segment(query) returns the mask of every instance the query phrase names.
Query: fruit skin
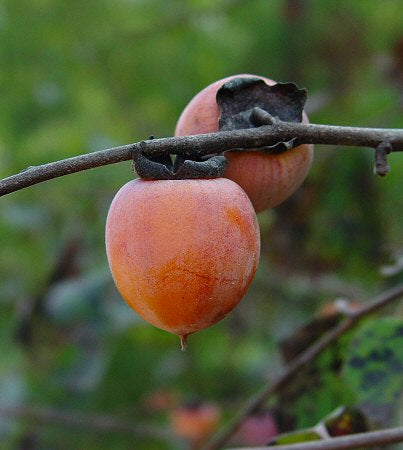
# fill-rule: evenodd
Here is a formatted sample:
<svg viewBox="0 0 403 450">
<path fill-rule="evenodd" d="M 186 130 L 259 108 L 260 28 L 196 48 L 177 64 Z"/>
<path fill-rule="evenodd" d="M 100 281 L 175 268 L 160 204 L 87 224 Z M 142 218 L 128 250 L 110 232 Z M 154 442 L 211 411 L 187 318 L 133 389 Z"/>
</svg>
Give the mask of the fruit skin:
<svg viewBox="0 0 403 450">
<path fill-rule="evenodd" d="M 172 411 L 170 415 L 171 426 L 175 434 L 180 437 L 187 439 L 196 444 L 202 441 L 207 436 L 212 433 L 216 427 L 221 417 L 221 412 L 219 408 L 213 404 L 206 403 L 194 406 L 183 406 Z"/>
<path fill-rule="evenodd" d="M 269 154 L 261 152 L 240 152 L 234 153 L 226 152 L 228 163 L 224 176 L 234 181 L 242 187 L 248 195 L 257 213 L 276 206 L 288 198 L 302 183 L 308 174 L 313 158 L 313 145 L 304 144 L 280 154 Z M 213 132 L 218 131 L 218 123 L 220 112 L 216 100 L 216 94 L 218 90 L 225 82 L 238 77 L 255 77 L 263 79 L 269 85 L 273 85 L 277 82 L 264 77 L 247 74 L 241 74 L 225 78 L 215 82 L 208 86 L 196 95 L 185 108 L 178 121 L 175 132 L 175 136 L 180 136 Z M 308 123 L 308 119 L 304 111 L 302 122 Z"/>
<path fill-rule="evenodd" d="M 237 444 L 243 445 L 254 446 L 265 445 L 275 437 L 279 432 L 275 417 L 269 412 L 253 413 L 246 418 L 241 425 L 234 439 Z"/>
<path fill-rule="evenodd" d="M 144 319 L 157 327 L 184 337 L 218 322 L 239 303 L 251 283 L 257 267 L 260 249 L 260 238 L 256 215 L 246 194 L 236 183 L 224 178 L 211 179 L 181 180 L 133 180 L 124 185 L 115 196 L 110 207 L 106 224 L 106 247 L 109 264 L 116 285 L 124 300 Z"/>
</svg>

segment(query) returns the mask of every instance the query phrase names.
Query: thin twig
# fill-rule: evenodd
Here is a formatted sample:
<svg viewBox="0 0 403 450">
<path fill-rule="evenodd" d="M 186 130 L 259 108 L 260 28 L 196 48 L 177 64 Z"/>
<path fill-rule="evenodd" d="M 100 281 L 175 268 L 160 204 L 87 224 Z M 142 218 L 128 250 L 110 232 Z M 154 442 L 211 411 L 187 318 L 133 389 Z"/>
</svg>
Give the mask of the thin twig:
<svg viewBox="0 0 403 450">
<path fill-rule="evenodd" d="M 266 450 L 270 449 L 283 450 L 343 450 L 363 448 L 370 448 L 381 445 L 387 445 L 403 441 L 403 427 L 395 428 L 355 434 L 318 441 L 314 441 L 296 444 L 275 446 L 238 448 L 235 450 Z"/>
<path fill-rule="evenodd" d="M 100 415 L 86 415 L 72 411 L 68 412 L 44 407 L 22 406 L 4 407 L 0 408 L 0 417 L 12 417 L 32 421 L 63 426 L 86 431 L 93 431 L 107 433 L 113 432 L 120 433 L 125 433 L 134 437 L 141 438 L 154 438 L 162 440 L 173 440 L 172 434 L 167 430 L 161 427 L 139 424 L 133 425 L 133 424 L 110 416 Z"/>
<path fill-rule="evenodd" d="M 275 121 L 273 124 L 250 129 L 227 131 L 189 136 L 154 139 L 121 146 L 77 156 L 62 160 L 28 168 L 17 174 L 4 179 L 0 181 L 0 196 L 58 177 L 89 169 L 133 159 L 134 152 L 140 150 L 147 155 L 178 154 L 188 156 L 199 156 L 217 153 L 232 149 L 256 149 L 273 145 L 281 141 L 288 141 L 295 138 L 298 144 L 306 143 L 356 146 L 377 147 L 382 143 L 388 143 L 392 151 L 403 151 L 403 130 L 332 126 Z"/>
<path fill-rule="evenodd" d="M 387 162 L 387 156 L 390 152 L 390 145 L 387 143 L 380 143 L 376 148 L 375 152 L 375 156 L 374 173 L 377 175 L 381 176 L 385 176 L 390 170 L 390 168 Z"/>
<path fill-rule="evenodd" d="M 354 311 L 343 321 L 310 346 L 293 360 L 287 367 L 284 373 L 272 382 L 267 385 L 263 390 L 254 397 L 250 399 L 226 428 L 215 436 L 212 439 L 204 448 L 204 450 L 219 450 L 234 435 L 248 415 L 265 404 L 270 397 L 282 389 L 291 380 L 306 366 L 310 363 L 323 351 L 337 340 L 341 336 L 354 327 L 355 324 L 363 318 L 379 310 L 403 295 L 403 283 L 379 295 L 367 304 L 359 309 Z"/>
</svg>

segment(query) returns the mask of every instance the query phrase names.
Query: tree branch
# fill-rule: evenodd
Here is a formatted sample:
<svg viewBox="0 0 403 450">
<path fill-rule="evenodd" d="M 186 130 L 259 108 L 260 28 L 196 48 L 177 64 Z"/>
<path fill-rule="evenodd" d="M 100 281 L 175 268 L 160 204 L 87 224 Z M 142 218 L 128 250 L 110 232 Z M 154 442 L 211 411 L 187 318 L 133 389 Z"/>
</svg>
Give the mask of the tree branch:
<svg viewBox="0 0 403 450">
<path fill-rule="evenodd" d="M 306 442 L 297 444 L 273 446 L 257 447 L 239 448 L 235 450 L 266 450 L 270 449 L 287 450 L 344 450 L 362 448 L 369 448 L 381 445 L 386 445 L 403 441 L 403 427 L 395 428 L 356 434 L 317 441 Z"/>
<path fill-rule="evenodd" d="M 204 450 L 219 450 L 230 439 L 239 428 L 245 419 L 255 410 L 260 408 L 267 402 L 268 398 L 272 396 L 280 390 L 300 372 L 300 371 L 310 363 L 323 351 L 337 340 L 341 336 L 354 327 L 356 323 L 368 315 L 377 311 L 389 304 L 403 295 L 403 283 L 381 294 L 364 306 L 350 313 L 348 317 L 301 353 L 289 364 L 284 373 L 271 383 L 270 383 L 259 393 L 253 398 L 249 400 L 232 421 L 227 428 L 217 434 L 204 448 Z"/>
<path fill-rule="evenodd" d="M 334 126 L 283 122 L 276 120 L 272 124 L 250 129 L 228 131 L 190 136 L 153 139 L 90 153 L 77 156 L 43 165 L 30 167 L 19 173 L 11 176 L 0 181 L 0 196 L 58 177 L 89 169 L 133 159 L 134 152 L 141 150 L 146 155 L 176 154 L 188 156 L 202 156 L 234 149 L 238 150 L 257 149 L 273 145 L 281 141 L 288 141 L 296 137 L 298 145 L 303 143 L 357 146 L 363 146 L 376 148 L 381 144 L 388 144 L 391 151 L 403 151 L 403 130 L 397 129 L 384 129 Z"/>
<path fill-rule="evenodd" d="M 112 432 L 125 433 L 134 437 L 150 438 L 154 438 L 166 441 L 172 441 L 173 437 L 171 433 L 163 428 L 159 427 L 142 424 L 133 425 L 132 423 L 123 421 L 110 416 L 100 415 L 85 415 L 75 412 L 69 412 L 43 407 L 20 406 L 14 407 L 6 407 L 0 408 L 0 417 L 26 419 L 32 421 L 58 425 L 77 429 L 81 429 L 88 432 L 89 430 L 99 432 L 107 433 Z"/>
</svg>

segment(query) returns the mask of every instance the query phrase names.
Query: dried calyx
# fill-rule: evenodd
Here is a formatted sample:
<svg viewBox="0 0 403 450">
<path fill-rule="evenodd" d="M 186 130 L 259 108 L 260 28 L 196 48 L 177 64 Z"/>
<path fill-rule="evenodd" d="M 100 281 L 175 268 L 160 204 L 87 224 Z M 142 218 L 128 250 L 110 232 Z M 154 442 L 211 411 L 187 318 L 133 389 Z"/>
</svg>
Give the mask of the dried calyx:
<svg viewBox="0 0 403 450">
<path fill-rule="evenodd" d="M 223 156 L 214 156 L 203 159 L 188 159 L 178 154 L 173 162 L 170 155 L 152 156 L 145 156 L 140 150 L 134 155 L 133 164 L 134 169 L 139 176 L 144 179 L 169 180 L 215 178 L 222 177 L 226 166 L 226 158 Z"/>
<path fill-rule="evenodd" d="M 303 109 L 307 98 L 307 91 L 304 89 L 299 89 L 294 83 L 278 83 L 273 85 L 269 85 L 263 80 L 257 77 L 240 77 L 232 79 L 224 84 L 217 92 L 216 96 L 216 100 L 220 110 L 219 130 L 224 131 L 252 128 L 264 125 L 267 125 L 267 121 L 260 120 L 259 115 L 255 112 L 259 109 L 265 111 L 273 117 L 273 124 L 277 120 L 288 122 L 302 122 Z M 285 142 L 279 142 L 274 145 L 263 148 L 258 150 L 266 150 L 272 153 L 282 152 L 300 144 L 295 139 Z"/>
</svg>

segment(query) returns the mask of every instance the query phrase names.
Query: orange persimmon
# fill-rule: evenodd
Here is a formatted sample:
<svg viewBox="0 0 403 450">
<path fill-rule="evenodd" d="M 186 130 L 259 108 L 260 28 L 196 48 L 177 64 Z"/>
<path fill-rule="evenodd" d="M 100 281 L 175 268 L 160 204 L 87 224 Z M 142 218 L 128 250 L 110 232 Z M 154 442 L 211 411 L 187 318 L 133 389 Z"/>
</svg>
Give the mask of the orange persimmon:
<svg viewBox="0 0 403 450">
<path fill-rule="evenodd" d="M 225 178 L 176 180 L 148 180 L 138 179 L 129 182 L 120 189 L 113 200 L 109 210 L 106 226 L 106 247 L 109 264 L 116 285 L 123 298 L 140 316 L 155 326 L 180 336 L 184 345 L 188 335 L 216 323 L 228 314 L 241 300 L 253 279 L 258 263 L 260 247 L 260 237 L 256 216 L 249 198 L 237 184 Z"/>
<path fill-rule="evenodd" d="M 260 152 L 226 152 L 228 163 L 224 176 L 234 181 L 241 186 L 248 195 L 257 213 L 276 206 L 288 198 L 302 183 L 306 177 L 312 164 L 313 154 L 313 145 L 304 144 L 290 150 L 277 154 L 272 154 Z M 267 78 L 248 74 L 242 74 L 225 78 L 213 83 L 198 93 L 184 109 L 177 123 L 175 135 L 180 136 L 214 132 L 218 131 L 220 111 L 216 99 L 217 92 L 223 84 L 235 78 L 259 78 L 269 85 L 275 85 L 276 82 Z M 304 111 L 302 121 L 307 123 L 308 119 Z"/>
<path fill-rule="evenodd" d="M 221 417 L 221 411 L 216 405 L 208 403 L 201 403 L 199 404 L 186 406 L 184 405 L 173 410 L 170 415 L 171 426 L 175 434 L 180 437 L 189 440 L 195 447 L 199 444 L 210 434 L 214 431 Z"/>
</svg>

